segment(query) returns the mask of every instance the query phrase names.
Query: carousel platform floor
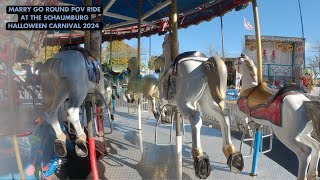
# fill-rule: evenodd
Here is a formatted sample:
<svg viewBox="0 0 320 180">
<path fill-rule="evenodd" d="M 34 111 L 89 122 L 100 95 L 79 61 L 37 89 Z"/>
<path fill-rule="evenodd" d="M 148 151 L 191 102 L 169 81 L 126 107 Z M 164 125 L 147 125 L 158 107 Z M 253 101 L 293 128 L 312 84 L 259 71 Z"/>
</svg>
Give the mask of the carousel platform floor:
<svg viewBox="0 0 320 180">
<path fill-rule="evenodd" d="M 107 134 L 107 145 L 109 149 L 109 154 L 100 158 L 98 162 L 99 178 L 102 179 L 119 180 L 136 179 L 145 179 L 149 180 L 154 179 L 176 179 L 175 154 L 175 134 L 174 132 L 173 144 L 166 146 L 159 146 L 155 144 L 155 120 L 150 112 L 142 112 L 142 131 L 137 130 L 138 123 L 136 114 L 127 114 L 127 108 L 117 107 L 115 115 L 113 134 Z M 241 174 L 234 174 L 230 172 L 222 151 L 222 139 L 220 130 L 204 126 L 202 127 L 201 134 L 203 149 L 210 157 L 211 167 L 211 175 L 206 179 L 261 179 L 265 180 L 276 179 L 295 179 L 297 178 L 281 166 L 264 155 L 260 153 L 258 165 L 258 176 L 254 177 L 250 176 L 252 158 L 245 158 L 245 167 Z M 186 133 L 183 138 L 183 146 L 182 150 L 183 162 L 183 179 L 199 179 L 194 175 L 193 160 L 190 153 L 191 149 L 191 127 L 186 125 Z M 168 142 L 169 134 L 169 128 L 160 128 L 159 137 L 159 141 L 163 143 Z M 232 140 L 237 149 L 239 149 L 240 141 L 234 138 Z M 248 145 L 244 145 L 243 153 L 247 154 L 250 149 Z M 88 179 L 91 179 L 90 174 Z"/>
</svg>

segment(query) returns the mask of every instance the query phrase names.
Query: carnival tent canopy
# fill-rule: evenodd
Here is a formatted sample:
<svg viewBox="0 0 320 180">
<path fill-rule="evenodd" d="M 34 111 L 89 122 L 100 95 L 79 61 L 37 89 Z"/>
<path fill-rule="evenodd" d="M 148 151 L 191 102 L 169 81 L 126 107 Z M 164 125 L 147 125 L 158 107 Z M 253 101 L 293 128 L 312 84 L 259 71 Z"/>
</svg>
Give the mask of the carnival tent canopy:
<svg viewBox="0 0 320 180">
<path fill-rule="evenodd" d="M 138 31 L 139 2 L 141 4 L 142 21 L 141 28 L 141 36 L 149 36 L 155 34 L 163 35 L 169 30 L 169 21 L 171 0 L 92 0 L 92 5 L 103 6 L 103 16 L 102 21 L 104 26 L 103 35 L 103 41 L 110 41 L 110 32 L 112 35 L 112 40 L 116 40 L 129 39 L 137 37 Z M 204 21 L 210 21 L 212 18 L 220 16 L 234 9 L 238 11 L 248 6 L 249 0 L 177 0 L 178 22 L 178 28 L 186 28 L 192 25 L 196 25 Z M 69 43 L 83 43 L 84 40 L 82 31 L 49 31 L 47 45 L 59 45 Z M 85 6 L 87 2 L 84 0 L 61 0 L 59 1 L 65 5 Z"/>
<path fill-rule="evenodd" d="M 169 21 L 171 0 L 92 0 L 92 5 L 98 5 L 103 7 L 103 11 L 102 22 L 104 26 L 102 40 L 109 41 L 111 36 L 113 40 L 119 40 L 135 38 L 138 34 L 139 3 L 141 3 L 141 12 L 142 16 L 141 33 L 142 36 L 148 36 L 156 34 L 163 35 L 169 30 Z M 89 0 L 23 0 L 1 1 L 0 6 L 0 52 L 13 41 L 15 46 L 24 51 L 22 54 L 33 54 L 29 56 L 37 56 L 41 46 L 49 45 L 62 45 L 71 43 L 76 44 L 82 44 L 84 41 L 84 31 L 72 31 L 68 30 L 56 31 L 47 31 L 42 30 L 28 31 L 7 31 L 5 28 L 5 22 L 17 22 L 17 16 L 12 14 L 6 14 L 6 6 L 14 5 L 19 6 L 85 6 Z M 221 16 L 230 11 L 234 10 L 238 11 L 246 7 L 251 0 L 177 0 L 178 22 L 178 28 L 186 28 L 192 25 L 196 25 L 204 21 L 208 21 L 215 17 Z M 96 19 L 96 15 L 92 15 L 92 19 Z M 18 57 L 23 56 L 19 52 Z"/>
</svg>

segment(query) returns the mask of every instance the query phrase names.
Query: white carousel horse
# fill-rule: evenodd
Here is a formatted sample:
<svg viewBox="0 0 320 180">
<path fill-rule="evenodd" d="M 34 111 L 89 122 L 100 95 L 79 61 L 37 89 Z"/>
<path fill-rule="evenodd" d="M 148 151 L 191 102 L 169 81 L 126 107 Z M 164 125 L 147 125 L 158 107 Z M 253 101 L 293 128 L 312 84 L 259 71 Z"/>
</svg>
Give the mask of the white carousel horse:
<svg viewBox="0 0 320 180">
<path fill-rule="evenodd" d="M 297 155 L 299 163 L 299 167 L 297 179 L 304 179 L 309 178 L 314 180 L 317 175 L 317 169 L 320 152 L 320 131 L 320 105 L 319 101 L 311 101 L 299 91 L 301 87 L 293 86 L 288 86 L 281 89 L 277 92 L 272 92 L 272 90 L 267 88 L 266 83 L 257 83 L 257 70 L 252 60 L 243 54 L 242 56 L 235 65 L 235 69 L 243 76 L 242 83 L 242 91 L 238 101 L 238 114 L 243 116 L 240 123 L 244 124 L 249 129 L 248 121 L 252 121 L 259 125 L 264 125 L 272 127 L 274 133 L 280 141 L 284 144 Z M 307 173 L 308 165 L 310 165 L 308 171 Z"/>
<path fill-rule="evenodd" d="M 142 76 L 138 67 L 138 62 L 137 58 L 133 57 L 129 59 L 128 64 L 128 70 L 130 75 L 129 78 L 128 88 L 125 93 L 128 100 L 128 102 L 133 102 L 135 97 L 135 96 L 144 95 L 142 96 L 152 102 L 152 106 L 151 110 L 153 113 L 155 118 L 158 119 L 160 115 L 156 108 L 156 100 L 159 99 L 159 93 L 158 84 L 159 82 L 157 78 L 151 75 L 147 75 L 143 77 Z"/>
<path fill-rule="evenodd" d="M 58 119 L 58 110 L 68 97 L 69 106 L 67 110 L 68 115 L 67 119 L 74 127 L 76 134 L 75 149 L 78 156 L 83 157 L 87 156 L 88 152 L 86 141 L 86 135 L 84 132 L 79 119 L 80 107 L 88 94 L 94 94 L 100 100 L 105 102 L 106 92 L 105 94 L 103 73 L 100 66 L 96 66 L 96 72 L 90 71 L 95 67 L 88 67 L 91 60 L 87 61 L 89 57 L 87 57 L 82 53 L 87 51 L 80 47 L 71 48 L 66 45 L 66 49 L 61 48 L 60 52 L 56 54 L 50 59 L 40 66 L 40 75 L 42 90 L 42 94 L 47 115 L 46 120 L 52 127 L 56 135 L 56 139 L 54 142 L 54 152 L 59 156 L 63 157 L 67 155 L 66 144 L 66 136 L 61 129 Z M 101 78 L 97 77 L 97 73 L 100 73 Z M 103 106 L 100 102 L 97 106 Z M 94 75 L 89 77 L 90 73 Z M 70 49 L 78 49 L 76 50 L 67 50 Z M 92 62 L 97 63 L 97 60 Z M 100 98 L 102 94 L 103 99 Z"/>
<path fill-rule="evenodd" d="M 242 171 L 244 164 L 242 154 L 235 151 L 235 148 L 231 140 L 231 133 L 229 115 L 224 111 L 227 82 L 227 71 L 225 63 L 218 57 L 208 58 L 199 52 L 188 52 L 180 54 L 175 60 L 171 59 L 171 40 L 170 35 L 166 35 L 163 45 L 165 64 L 163 69 L 157 71 L 163 72 L 160 78 L 159 91 L 160 89 L 160 98 L 169 104 L 177 106 L 183 117 L 188 118 L 192 129 L 192 151 L 191 153 L 194 160 L 194 165 L 196 176 L 200 178 L 205 178 L 210 175 L 211 169 L 209 158 L 203 152 L 201 143 L 200 134 L 202 123 L 201 113 L 206 113 L 215 118 L 219 121 L 221 128 L 223 140 L 223 151 L 227 159 L 227 163 L 232 172 L 237 172 Z"/>
</svg>

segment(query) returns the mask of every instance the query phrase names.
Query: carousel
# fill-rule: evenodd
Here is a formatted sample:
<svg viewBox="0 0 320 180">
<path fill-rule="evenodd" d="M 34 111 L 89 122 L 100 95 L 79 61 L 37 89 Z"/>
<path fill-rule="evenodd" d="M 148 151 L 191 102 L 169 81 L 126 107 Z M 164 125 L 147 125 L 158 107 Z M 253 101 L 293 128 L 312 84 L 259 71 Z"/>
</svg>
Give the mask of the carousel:
<svg viewBox="0 0 320 180">
<path fill-rule="evenodd" d="M 4 13 L 7 5 L 66 6 L 103 6 L 103 13 L 92 16 L 95 21 L 102 22 L 104 26 L 103 31 L 6 31 L 2 22 L 0 31 L 1 43 L 0 105 L 1 109 L 0 154 L 1 161 L 0 170 L 0 179 L 193 179 L 249 179 L 251 175 L 259 179 L 316 179 L 320 147 L 319 114 L 320 105 L 318 101 L 308 99 L 298 86 L 287 86 L 276 92 L 268 88 L 262 80 L 262 56 L 258 10 L 256 0 L 220 0 L 214 1 L 144 0 L 85 0 L 79 1 L 65 0 L 6 1 L 1 7 L 1 18 L 6 22 L 12 21 L 11 15 Z M 245 54 L 240 55 L 233 67 L 243 76 L 243 85 L 237 101 L 228 99 L 227 81 L 228 77 L 227 69 L 223 56 L 207 57 L 199 51 L 179 52 L 178 43 L 178 29 L 183 28 L 216 18 L 221 18 L 222 46 L 223 42 L 222 18 L 227 13 L 235 13 L 252 5 L 255 20 L 256 40 L 256 64 Z M 102 42 L 137 38 L 138 44 L 136 56 L 129 59 L 127 71 L 117 72 L 106 70 L 102 67 Z M 141 75 L 141 36 L 163 35 L 163 54 L 155 59 L 155 70 L 160 76 Z M 263 154 L 272 151 L 272 139 L 274 134 L 285 145 L 298 156 L 299 167 L 296 176 Z M 49 58 L 45 55 L 45 61 L 41 63 L 34 63 L 32 69 L 29 65 L 20 66 L 26 73 L 22 77 L 16 70 L 18 63 L 23 64 L 26 59 L 37 57 L 40 47 L 49 48 L 54 45 L 59 47 L 59 51 Z M 239 130 L 243 137 L 236 138 L 231 135 L 233 130 Z M 271 139 L 267 149 L 263 142 L 267 138 Z M 118 79 L 121 83 L 115 83 L 114 79 Z M 113 108 L 114 100 L 118 106 Z"/>
</svg>

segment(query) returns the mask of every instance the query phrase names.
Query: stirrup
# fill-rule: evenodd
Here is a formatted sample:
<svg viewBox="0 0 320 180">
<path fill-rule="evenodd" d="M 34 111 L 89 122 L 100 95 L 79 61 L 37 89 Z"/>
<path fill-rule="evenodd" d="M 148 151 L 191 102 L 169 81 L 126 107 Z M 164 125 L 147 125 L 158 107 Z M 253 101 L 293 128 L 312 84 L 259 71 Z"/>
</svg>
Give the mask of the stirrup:
<svg viewBox="0 0 320 180">
<path fill-rule="evenodd" d="M 269 128 L 269 133 L 261 136 L 261 141 L 259 151 L 260 153 L 264 154 L 271 151 L 272 150 L 273 136 L 273 131 L 271 127 L 269 126 L 264 126 Z M 255 137 L 256 130 L 254 130 L 253 135 L 253 137 L 249 138 L 245 138 L 245 137 L 247 133 L 244 131 L 241 139 L 240 148 L 240 152 L 242 152 L 242 148 L 245 141 L 246 142 L 251 141 L 249 154 L 247 155 L 243 155 L 244 158 L 251 157 L 253 152 L 254 141 Z M 263 151 L 263 139 L 270 137 L 269 148 Z M 261 125 L 261 130 L 263 126 L 264 125 Z"/>
<path fill-rule="evenodd" d="M 171 125 L 170 132 L 170 138 L 169 143 L 158 143 L 158 128 L 160 127 L 160 123 L 162 118 L 162 114 L 160 111 L 160 116 L 157 120 L 155 130 L 155 144 L 158 145 L 164 146 L 169 145 L 173 144 L 172 143 L 172 137 L 173 139 L 172 132 L 173 132 L 174 124 L 173 115 L 171 115 L 171 124 L 168 125 L 168 124 L 161 125 L 161 127 L 170 127 Z"/>
</svg>

